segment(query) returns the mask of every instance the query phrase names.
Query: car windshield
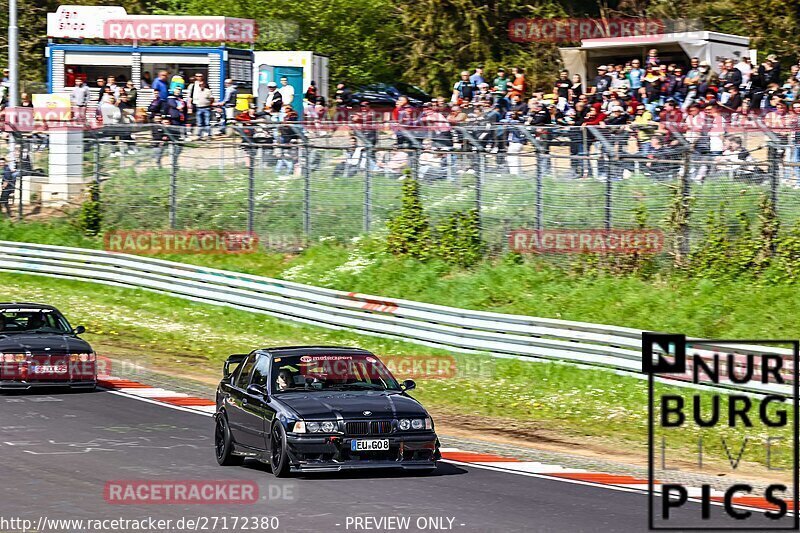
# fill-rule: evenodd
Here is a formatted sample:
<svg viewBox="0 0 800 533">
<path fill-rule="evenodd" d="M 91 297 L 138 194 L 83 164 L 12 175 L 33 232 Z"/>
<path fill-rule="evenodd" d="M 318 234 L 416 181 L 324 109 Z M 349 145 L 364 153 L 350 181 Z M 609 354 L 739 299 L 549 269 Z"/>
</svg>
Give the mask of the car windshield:
<svg viewBox="0 0 800 533">
<path fill-rule="evenodd" d="M 53 309 L 33 308 L 8 308 L 0 310 L 0 334 L 21 333 L 45 333 L 66 334 L 72 331 L 66 319 L 59 313 Z"/>
<path fill-rule="evenodd" d="M 309 391 L 356 390 L 401 391 L 400 386 L 386 366 L 375 356 L 365 354 L 329 355 L 316 354 L 273 358 L 272 389 L 274 393 L 297 391 Z"/>
<path fill-rule="evenodd" d="M 427 98 L 430 96 L 420 88 L 416 86 L 401 82 L 396 84 L 397 89 L 407 96 L 418 98 Z"/>
</svg>

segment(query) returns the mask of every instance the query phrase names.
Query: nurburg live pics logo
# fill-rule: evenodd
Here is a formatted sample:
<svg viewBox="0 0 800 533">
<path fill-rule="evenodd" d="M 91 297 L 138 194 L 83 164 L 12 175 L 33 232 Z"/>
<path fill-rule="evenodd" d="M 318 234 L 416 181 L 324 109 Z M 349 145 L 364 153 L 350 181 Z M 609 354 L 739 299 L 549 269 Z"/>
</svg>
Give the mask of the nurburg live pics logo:
<svg viewBox="0 0 800 533">
<path fill-rule="evenodd" d="M 648 375 L 648 517 L 650 530 L 748 530 L 752 531 L 799 530 L 798 499 L 798 357 L 800 342 L 784 340 L 687 340 L 685 335 L 644 332 L 642 336 L 643 372 Z M 667 441 L 683 443 L 669 460 L 696 463 L 702 475 L 704 461 L 717 468 L 716 458 L 726 471 L 715 476 L 713 484 L 694 480 L 686 484 L 673 482 L 676 476 L 668 476 L 666 459 Z M 757 487 L 734 480 L 741 460 L 746 453 L 765 461 L 763 480 Z M 688 382 L 686 387 L 654 386 L 655 379 L 667 383 Z M 660 455 L 660 476 L 655 475 L 656 455 Z M 720 457 L 713 457 L 720 446 L 724 451 Z M 669 481 L 657 482 L 659 476 L 670 477 Z M 781 459 L 785 459 L 784 468 L 776 468 Z M 685 446 L 686 437 L 691 437 L 691 446 Z M 793 487 L 786 487 L 790 474 Z M 782 438 L 775 432 L 783 430 Z M 783 483 L 776 479 L 783 476 Z"/>
</svg>

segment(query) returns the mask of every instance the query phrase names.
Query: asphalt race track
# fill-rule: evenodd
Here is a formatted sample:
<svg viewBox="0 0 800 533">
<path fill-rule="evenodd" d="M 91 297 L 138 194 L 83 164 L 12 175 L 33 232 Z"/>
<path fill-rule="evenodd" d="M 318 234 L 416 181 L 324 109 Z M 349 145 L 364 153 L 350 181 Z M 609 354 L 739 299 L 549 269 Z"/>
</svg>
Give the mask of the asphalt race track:
<svg viewBox="0 0 800 533">
<path fill-rule="evenodd" d="M 50 391 L 0 395 L 0 452 L 3 482 L 0 491 L 0 517 L 31 519 L 36 525 L 41 518 L 52 519 L 190 519 L 207 518 L 197 529 L 224 531 L 222 517 L 278 517 L 270 523 L 280 531 L 406 531 L 531 532 L 631 532 L 647 530 L 647 495 L 445 463 L 430 477 L 379 472 L 313 475 L 277 480 L 262 464 L 249 460 L 244 467 L 219 467 L 213 453 L 213 422 L 210 416 L 178 410 L 106 392 L 86 393 L 55 393 Z M 258 483 L 260 501 L 254 504 L 201 505 L 131 504 L 108 503 L 104 497 L 105 484 L 122 480 L 249 480 Z M 395 529 L 396 522 L 376 522 L 389 517 L 410 517 L 409 528 Z M 697 512 L 698 505 L 691 503 L 686 512 Z M 44 527 L 44 531 L 60 530 Z"/>
</svg>

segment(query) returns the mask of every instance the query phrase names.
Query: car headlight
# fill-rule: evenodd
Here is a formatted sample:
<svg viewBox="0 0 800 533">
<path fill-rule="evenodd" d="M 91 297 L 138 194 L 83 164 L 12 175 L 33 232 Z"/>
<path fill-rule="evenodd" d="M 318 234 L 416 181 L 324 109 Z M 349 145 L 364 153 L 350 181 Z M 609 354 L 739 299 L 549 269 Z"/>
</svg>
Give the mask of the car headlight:
<svg viewBox="0 0 800 533">
<path fill-rule="evenodd" d="M 321 423 L 321 429 L 322 431 L 327 433 L 334 432 L 336 428 L 334 422 L 328 421 Z"/>
<path fill-rule="evenodd" d="M 432 420 L 430 417 L 428 417 L 424 419 L 425 427 L 426 430 L 431 430 L 433 429 L 433 425 Z"/>
<path fill-rule="evenodd" d="M 320 424 L 316 422 L 307 422 L 306 425 L 308 432 L 312 433 L 319 432 L 320 430 Z"/>
<path fill-rule="evenodd" d="M 293 428 L 293 432 L 298 433 L 306 433 L 306 425 L 304 421 L 300 420 L 295 422 Z"/>
<path fill-rule="evenodd" d="M 411 422 L 407 419 L 401 419 L 399 422 L 399 428 L 404 431 L 410 429 L 411 425 Z"/>
<path fill-rule="evenodd" d="M 424 424 L 423 420 L 419 419 L 415 419 L 411 421 L 411 427 L 415 430 L 419 430 L 423 429 L 424 425 Z"/>
</svg>

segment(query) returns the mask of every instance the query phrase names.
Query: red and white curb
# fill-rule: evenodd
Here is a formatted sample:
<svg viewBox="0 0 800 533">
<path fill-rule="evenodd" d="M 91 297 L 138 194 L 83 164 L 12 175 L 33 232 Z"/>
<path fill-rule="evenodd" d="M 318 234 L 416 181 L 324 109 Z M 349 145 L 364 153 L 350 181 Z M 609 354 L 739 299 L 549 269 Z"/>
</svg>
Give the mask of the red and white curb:
<svg viewBox="0 0 800 533">
<path fill-rule="evenodd" d="M 179 407 L 185 410 L 196 411 L 206 414 L 213 414 L 217 409 L 214 401 L 164 389 L 147 385 L 136 381 L 110 376 L 99 377 L 97 386 L 116 392 L 139 399 L 148 400 L 155 403 L 161 403 L 173 407 Z"/>
<path fill-rule="evenodd" d="M 499 471 L 588 485 L 593 485 L 617 490 L 646 493 L 649 487 L 648 480 L 624 474 L 613 474 L 572 468 L 532 461 L 527 461 L 490 454 L 465 451 L 454 448 L 441 448 L 442 458 L 448 462 Z M 738 507 L 760 510 L 776 510 L 779 508 L 762 497 L 750 496 L 740 496 L 732 498 L 732 504 Z M 699 502 L 703 491 L 698 487 L 687 487 L 688 499 Z M 712 489 L 710 495 L 711 501 L 716 504 L 723 504 L 725 492 Z M 654 481 L 654 493 L 661 493 L 662 482 Z M 793 511 L 793 502 L 786 501 L 789 511 Z"/>
<path fill-rule="evenodd" d="M 620 491 L 646 493 L 648 489 L 648 480 L 628 475 L 606 473 L 566 467 L 559 465 L 523 460 L 486 453 L 466 451 L 455 448 L 441 448 L 442 459 L 449 463 L 513 474 L 544 478 L 560 481 L 601 487 Z M 135 399 L 208 416 L 214 414 L 216 410 L 215 401 L 148 385 L 136 381 L 110 376 L 103 376 L 98 379 L 98 386 L 114 393 Z M 733 498 L 733 504 L 738 507 L 749 508 L 757 510 L 775 510 L 779 508 L 761 497 L 741 496 Z M 725 500 L 723 491 L 711 490 L 711 501 L 720 505 Z M 690 500 L 699 501 L 702 490 L 698 487 L 687 487 Z M 655 481 L 654 492 L 660 493 L 661 482 Z M 787 502 L 789 510 L 793 511 L 793 502 Z"/>
</svg>

